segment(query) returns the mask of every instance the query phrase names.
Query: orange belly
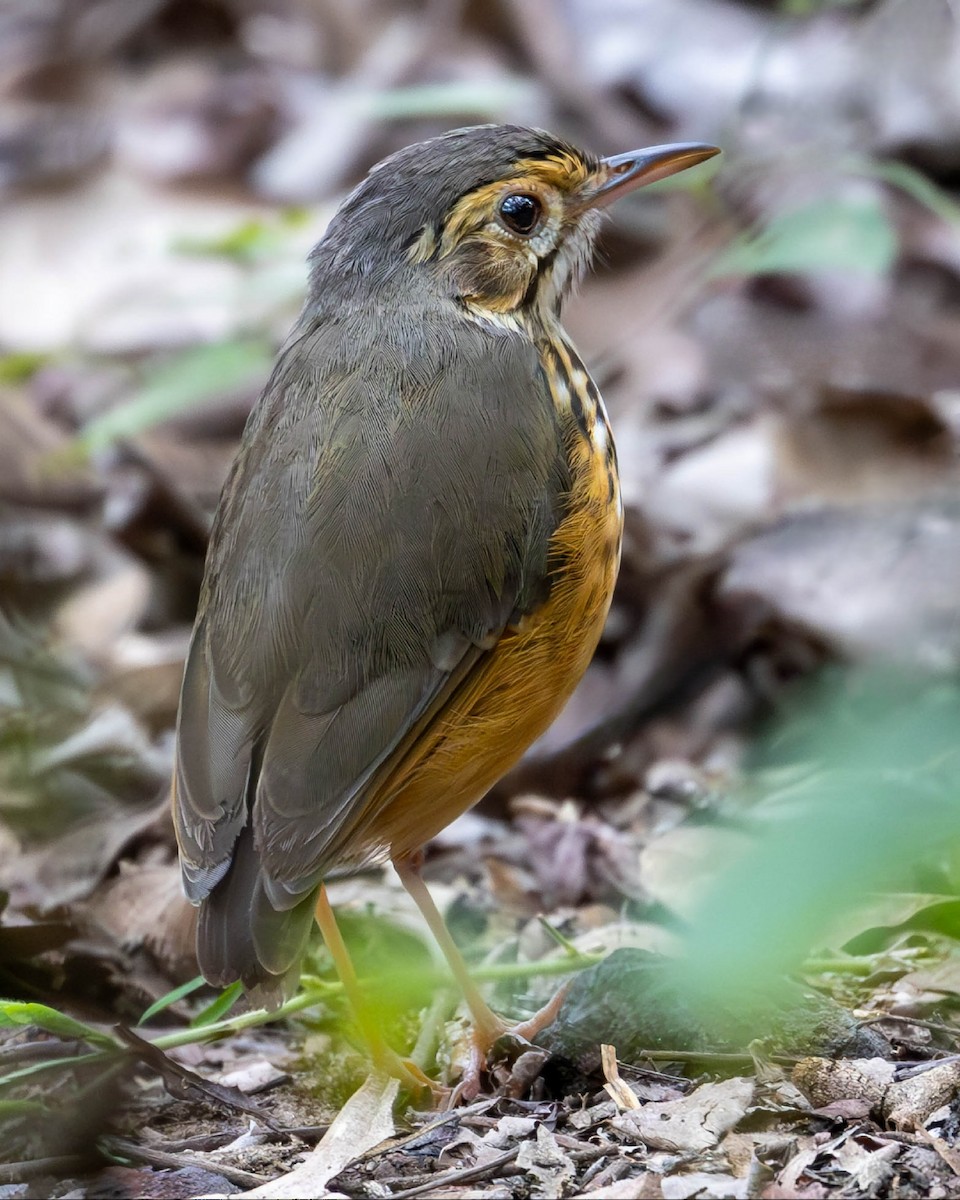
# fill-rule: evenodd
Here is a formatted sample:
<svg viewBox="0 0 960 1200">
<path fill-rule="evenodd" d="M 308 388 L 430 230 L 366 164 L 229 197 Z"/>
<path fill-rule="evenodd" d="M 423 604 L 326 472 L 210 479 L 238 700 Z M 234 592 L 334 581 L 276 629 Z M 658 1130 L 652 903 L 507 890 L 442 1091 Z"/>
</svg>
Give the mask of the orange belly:
<svg viewBox="0 0 960 1200">
<path fill-rule="evenodd" d="M 480 799 L 554 720 L 587 668 L 599 640 L 610 604 L 619 566 L 622 516 L 614 463 L 576 433 L 571 437 L 574 480 L 568 513 L 551 538 L 550 562 L 557 565 L 547 601 L 515 627 L 508 629 L 457 690 L 447 708 L 439 713 L 383 784 L 390 798 L 369 827 L 370 841 L 395 857 L 416 849 Z"/>
</svg>

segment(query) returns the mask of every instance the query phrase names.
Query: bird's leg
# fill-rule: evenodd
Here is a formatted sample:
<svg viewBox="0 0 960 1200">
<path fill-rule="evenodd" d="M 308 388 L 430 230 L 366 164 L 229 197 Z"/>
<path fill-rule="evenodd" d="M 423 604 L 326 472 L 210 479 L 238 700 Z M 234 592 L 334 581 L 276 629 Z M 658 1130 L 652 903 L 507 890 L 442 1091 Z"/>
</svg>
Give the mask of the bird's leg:
<svg viewBox="0 0 960 1200">
<path fill-rule="evenodd" d="M 404 887 L 416 904 L 441 950 L 462 993 L 473 1018 L 476 1033 L 481 1041 L 486 1042 L 488 1049 L 508 1028 L 505 1022 L 490 1009 L 470 975 L 467 965 L 429 891 L 421 876 L 423 857 L 422 850 L 410 855 L 394 858 L 393 864 Z"/>
<path fill-rule="evenodd" d="M 375 1017 L 365 999 L 350 955 L 329 902 L 325 886 L 321 885 L 315 911 L 315 918 L 358 1024 L 375 1069 L 400 1080 L 403 1085 L 419 1090 L 425 1088 L 436 1089 L 436 1084 L 424 1075 L 415 1064 L 401 1058 L 386 1042 Z"/>
<path fill-rule="evenodd" d="M 469 1100 L 479 1089 L 479 1078 L 491 1049 L 498 1038 L 508 1033 L 530 1040 L 555 1020 L 567 988 L 561 988 L 549 1002 L 528 1020 L 513 1026 L 493 1012 L 482 996 L 421 875 L 423 852 L 417 851 L 411 854 L 394 858 L 393 864 L 403 885 L 419 909 L 439 946 L 462 993 L 473 1018 L 474 1027 L 471 1039 L 471 1055 L 459 1093 Z"/>
</svg>

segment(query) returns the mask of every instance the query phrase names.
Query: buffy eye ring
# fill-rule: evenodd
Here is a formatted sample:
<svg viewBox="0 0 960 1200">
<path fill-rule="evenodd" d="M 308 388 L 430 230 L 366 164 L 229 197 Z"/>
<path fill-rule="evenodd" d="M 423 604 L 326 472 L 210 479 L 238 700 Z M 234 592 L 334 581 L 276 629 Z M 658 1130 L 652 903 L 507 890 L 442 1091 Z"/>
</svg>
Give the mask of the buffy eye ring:
<svg viewBox="0 0 960 1200">
<path fill-rule="evenodd" d="M 509 193 L 499 202 L 498 213 L 501 221 L 511 232 L 524 236 L 529 236 L 534 233 L 540 224 L 543 213 L 542 203 L 536 196 L 528 193 Z"/>
</svg>

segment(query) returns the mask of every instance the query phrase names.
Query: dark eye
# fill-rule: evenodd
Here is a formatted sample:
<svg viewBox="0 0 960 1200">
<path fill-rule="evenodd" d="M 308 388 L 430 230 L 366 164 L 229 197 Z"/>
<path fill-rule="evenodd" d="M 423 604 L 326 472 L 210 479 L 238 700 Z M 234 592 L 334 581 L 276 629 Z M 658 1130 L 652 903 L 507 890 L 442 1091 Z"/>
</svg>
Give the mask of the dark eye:
<svg viewBox="0 0 960 1200">
<path fill-rule="evenodd" d="M 503 198 L 499 206 L 499 215 L 504 224 L 513 232 L 523 235 L 530 235 L 538 226 L 542 213 L 542 204 L 536 196 L 524 193 L 510 193 Z"/>
</svg>

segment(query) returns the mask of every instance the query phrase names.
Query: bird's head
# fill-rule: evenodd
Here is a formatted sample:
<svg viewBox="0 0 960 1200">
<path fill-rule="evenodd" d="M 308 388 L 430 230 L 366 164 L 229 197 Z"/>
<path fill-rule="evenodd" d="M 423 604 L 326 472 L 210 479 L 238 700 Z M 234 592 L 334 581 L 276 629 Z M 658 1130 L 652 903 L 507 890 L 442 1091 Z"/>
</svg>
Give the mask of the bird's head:
<svg viewBox="0 0 960 1200">
<path fill-rule="evenodd" d="M 486 125 L 459 129 L 402 150 L 378 164 L 344 202 L 314 254 L 314 284 L 330 283 L 332 275 L 380 283 L 412 269 L 430 273 L 443 291 L 478 312 L 503 315 L 545 305 L 554 309 L 588 262 L 603 208 L 621 195 L 708 159 L 720 151 L 697 142 L 660 146 L 605 158 L 594 157 L 542 131 L 507 125 Z"/>
</svg>

